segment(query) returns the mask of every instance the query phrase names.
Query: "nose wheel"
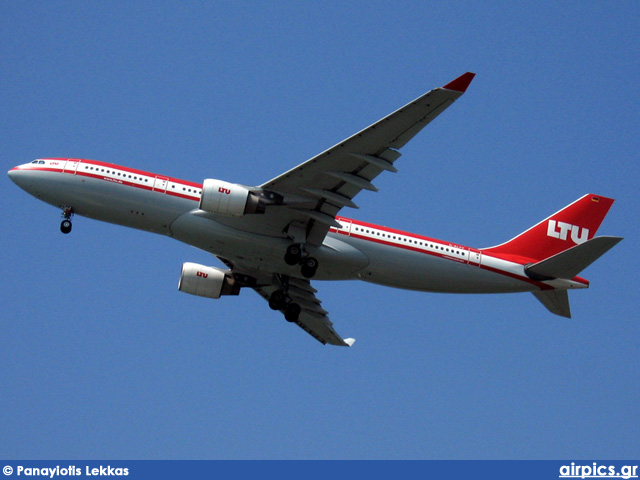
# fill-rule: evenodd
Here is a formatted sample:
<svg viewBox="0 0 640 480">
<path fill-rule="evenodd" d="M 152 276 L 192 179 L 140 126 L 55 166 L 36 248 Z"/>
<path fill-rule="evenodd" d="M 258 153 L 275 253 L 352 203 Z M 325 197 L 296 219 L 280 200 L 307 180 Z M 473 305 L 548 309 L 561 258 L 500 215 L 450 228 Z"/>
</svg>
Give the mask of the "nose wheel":
<svg viewBox="0 0 640 480">
<path fill-rule="evenodd" d="M 60 229 L 63 234 L 67 234 L 71 232 L 72 226 L 72 224 L 70 220 L 66 219 L 61 222 Z"/>
<path fill-rule="evenodd" d="M 69 206 L 65 206 L 62 213 L 63 219 L 60 226 L 60 229 L 63 234 L 67 234 L 71 232 L 72 226 L 71 218 L 73 215 L 73 209 Z"/>
</svg>

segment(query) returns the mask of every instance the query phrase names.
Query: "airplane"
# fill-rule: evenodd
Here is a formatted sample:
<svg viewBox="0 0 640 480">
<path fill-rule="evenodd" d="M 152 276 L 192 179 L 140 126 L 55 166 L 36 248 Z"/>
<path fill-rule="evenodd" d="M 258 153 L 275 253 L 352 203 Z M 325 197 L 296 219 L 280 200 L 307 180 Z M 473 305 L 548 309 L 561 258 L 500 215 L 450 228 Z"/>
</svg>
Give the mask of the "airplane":
<svg viewBox="0 0 640 480">
<path fill-rule="evenodd" d="M 353 199 L 361 190 L 378 191 L 372 182 L 382 172 L 397 172 L 395 163 L 402 154 L 398 151 L 429 123 L 465 93 L 475 75 L 469 71 L 440 88 L 436 88 L 325 151 L 260 186 L 247 186 L 210 178 L 198 183 L 100 161 L 72 158 L 42 158 L 13 168 L 7 173 L 13 182 L 31 195 L 62 210 L 61 233 L 70 233 L 74 214 L 165 235 L 213 254 L 226 268 L 184 262 L 178 284 L 179 291 L 214 299 L 239 293 L 241 289 L 253 289 L 268 302 L 269 307 L 284 314 L 284 319 L 297 325 L 323 344 L 351 347 L 356 340 L 338 335 L 310 280 L 359 280 L 408 290 L 455 293 L 494 293 L 531 292 L 551 313 L 570 318 L 568 290 L 588 288 L 590 282 L 576 275 L 623 239 L 615 236 L 594 236 L 615 200 L 591 193 L 584 196 L 509 241 L 491 248 L 474 248 L 360 221 L 337 215 L 343 207 L 358 208 Z"/>
</svg>

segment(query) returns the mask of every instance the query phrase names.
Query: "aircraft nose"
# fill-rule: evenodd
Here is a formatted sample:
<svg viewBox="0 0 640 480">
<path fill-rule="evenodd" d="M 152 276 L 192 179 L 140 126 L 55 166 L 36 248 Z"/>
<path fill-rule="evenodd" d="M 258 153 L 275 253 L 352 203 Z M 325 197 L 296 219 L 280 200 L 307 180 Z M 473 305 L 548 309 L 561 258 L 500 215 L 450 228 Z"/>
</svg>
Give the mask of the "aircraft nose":
<svg viewBox="0 0 640 480">
<path fill-rule="evenodd" d="M 11 180 L 15 182 L 15 180 L 17 176 L 17 172 L 18 168 L 16 167 L 8 171 L 8 175 Z"/>
<path fill-rule="evenodd" d="M 8 175 L 9 177 L 14 183 L 22 188 L 26 180 L 25 176 L 26 172 L 19 167 L 15 167 L 8 171 Z"/>
</svg>

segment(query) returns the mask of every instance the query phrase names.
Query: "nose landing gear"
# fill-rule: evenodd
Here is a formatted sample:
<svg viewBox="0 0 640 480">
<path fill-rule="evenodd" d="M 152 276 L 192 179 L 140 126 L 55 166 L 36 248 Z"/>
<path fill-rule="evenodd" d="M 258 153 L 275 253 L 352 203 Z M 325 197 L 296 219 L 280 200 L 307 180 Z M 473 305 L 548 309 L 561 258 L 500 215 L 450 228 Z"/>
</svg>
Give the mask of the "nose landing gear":
<svg viewBox="0 0 640 480">
<path fill-rule="evenodd" d="M 73 215 L 73 208 L 69 206 L 64 206 L 62 214 L 63 219 L 60 226 L 60 229 L 63 234 L 67 234 L 71 232 L 72 226 L 71 220 L 70 220 Z"/>
</svg>

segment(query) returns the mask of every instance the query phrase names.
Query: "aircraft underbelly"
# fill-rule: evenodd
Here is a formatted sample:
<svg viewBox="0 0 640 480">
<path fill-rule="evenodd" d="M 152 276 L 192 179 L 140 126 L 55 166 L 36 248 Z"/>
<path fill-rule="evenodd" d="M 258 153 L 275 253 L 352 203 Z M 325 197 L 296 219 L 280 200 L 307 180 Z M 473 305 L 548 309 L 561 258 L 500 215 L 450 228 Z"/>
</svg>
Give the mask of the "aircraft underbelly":
<svg viewBox="0 0 640 480">
<path fill-rule="evenodd" d="M 270 274 L 275 273 L 297 277 L 301 277 L 299 265 L 290 266 L 285 263 L 284 258 L 287 247 L 291 244 L 291 240 L 285 237 L 268 236 L 233 228 L 216 221 L 204 212 L 195 209 L 180 216 L 170 225 L 174 238 L 228 260 L 241 270 L 264 272 Z M 369 259 L 360 251 L 340 239 L 328 236 L 321 247 L 307 246 L 308 254 L 318 259 L 319 267 L 313 280 L 336 280 L 357 279 L 357 272 L 369 265 Z"/>
</svg>

